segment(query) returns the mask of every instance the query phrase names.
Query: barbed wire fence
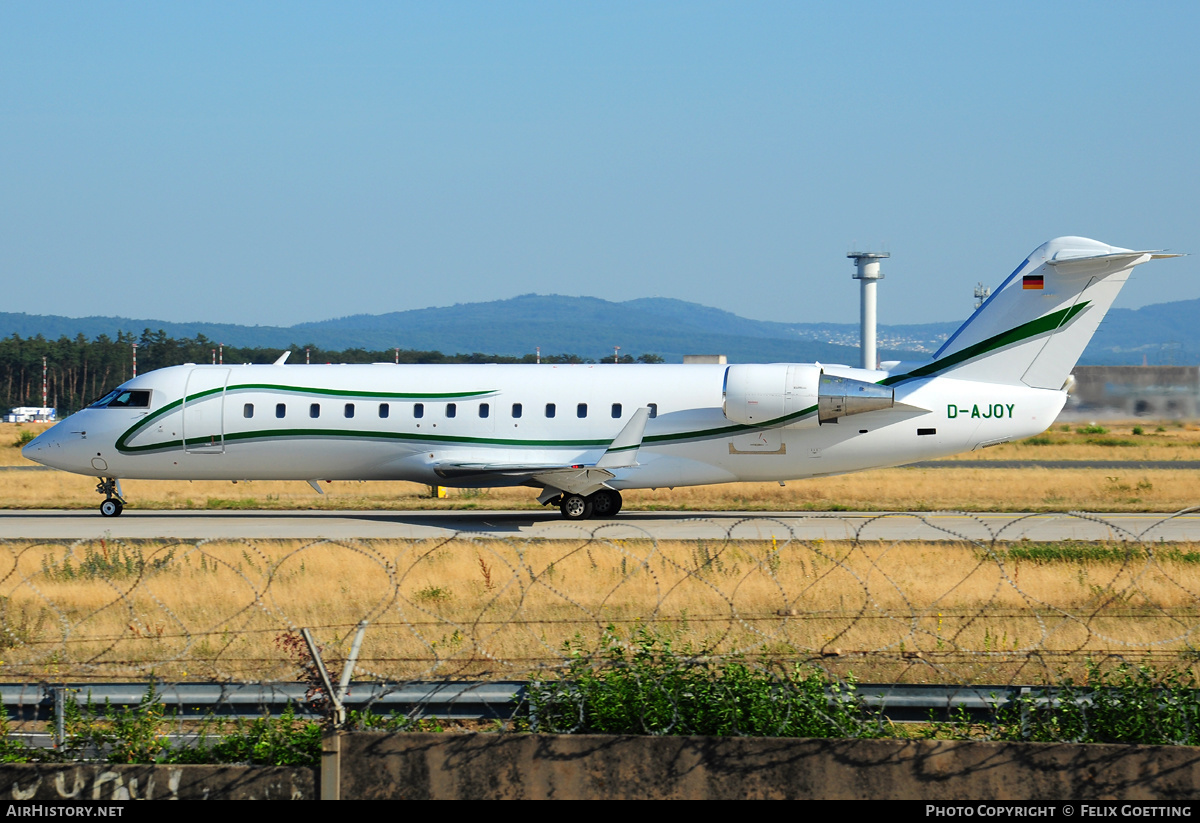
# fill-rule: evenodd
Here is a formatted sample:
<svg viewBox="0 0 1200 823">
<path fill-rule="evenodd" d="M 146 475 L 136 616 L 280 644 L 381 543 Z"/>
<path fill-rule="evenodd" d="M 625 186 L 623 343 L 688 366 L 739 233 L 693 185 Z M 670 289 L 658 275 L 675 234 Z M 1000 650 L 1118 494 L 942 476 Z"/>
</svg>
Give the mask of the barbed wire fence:
<svg viewBox="0 0 1200 823">
<path fill-rule="evenodd" d="M 1020 518 L 996 528 L 977 518 L 987 540 L 953 532 L 930 514 L 885 514 L 846 524 L 846 539 L 799 539 L 789 523 L 763 515 L 734 523 L 715 539 L 656 539 L 627 525 L 581 529 L 578 538 L 500 538 L 465 532 L 438 539 L 304 540 L 0 540 L 0 673 L 12 722 L 46 723 L 46 711 L 13 709 L 13 700 L 43 707 L 68 695 L 104 694 L 102 683 L 152 683 L 159 696 L 173 690 L 198 703 L 201 685 L 214 686 L 197 710 L 216 715 L 267 704 L 263 683 L 276 698 L 328 714 L 331 697 L 313 668 L 320 659 L 336 684 L 361 631 L 348 697 L 353 706 L 415 717 L 449 713 L 487 692 L 500 721 L 525 711 L 524 724 L 569 731 L 592 729 L 578 683 L 624 671 L 667 701 L 667 729 L 677 725 L 682 694 L 711 706 L 753 699 L 728 690 L 735 677 L 761 678 L 780 707 L 782 691 L 820 686 L 823 695 L 854 693 L 855 683 L 950 687 L 977 696 L 1051 683 L 1085 684 L 1105 670 L 1143 670 L 1177 678 L 1190 676 L 1200 658 L 1200 546 L 1157 540 L 1088 514 L 1061 515 L 1103 525 L 1112 538 L 1100 542 L 1019 540 Z M 873 536 L 902 518 L 922 525 L 939 539 L 899 540 Z M 682 669 L 726 685 L 697 698 L 697 681 L 674 683 Z M 651 702 L 643 692 L 639 720 L 645 730 Z M 300 639 L 306 629 L 320 648 L 315 656 Z M 426 683 L 408 703 L 396 697 Z M 513 712 L 496 712 L 495 701 L 512 703 Z"/>
</svg>

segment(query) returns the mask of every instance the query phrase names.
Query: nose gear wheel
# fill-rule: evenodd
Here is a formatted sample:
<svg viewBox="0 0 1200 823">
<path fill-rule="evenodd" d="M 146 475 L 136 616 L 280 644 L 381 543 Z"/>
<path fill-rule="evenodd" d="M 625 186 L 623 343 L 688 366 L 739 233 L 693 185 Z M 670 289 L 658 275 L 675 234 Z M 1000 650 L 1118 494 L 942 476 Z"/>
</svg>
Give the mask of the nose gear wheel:
<svg viewBox="0 0 1200 823">
<path fill-rule="evenodd" d="M 105 495 L 105 499 L 100 506 L 100 513 L 106 517 L 119 516 L 123 511 L 126 502 L 122 499 L 119 483 L 115 478 L 102 478 L 95 488 L 97 492 Z"/>
</svg>

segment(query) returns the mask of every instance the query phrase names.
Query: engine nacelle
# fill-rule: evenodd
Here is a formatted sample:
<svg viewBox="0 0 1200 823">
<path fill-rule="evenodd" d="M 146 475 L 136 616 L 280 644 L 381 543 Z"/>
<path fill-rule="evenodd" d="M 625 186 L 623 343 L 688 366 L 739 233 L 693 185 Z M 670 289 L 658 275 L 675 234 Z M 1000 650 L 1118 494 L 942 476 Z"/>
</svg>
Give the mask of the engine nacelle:
<svg viewBox="0 0 1200 823">
<path fill-rule="evenodd" d="M 836 422 L 842 417 L 890 408 L 894 406 L 894 389 L 869 382 L 824 374 L 821 366 L 814 364 L 765 364 L 761 365 L 733 365 L 726 370 L 723 409 L 725 417 L 735 423 L 762 427 L 816 425 Z M 804 414 L 815 409 L 817 413 L 814 417 Z"/>
<path fill-rule="evenodd" d="M 793 417 L 817 404 L 822 368 L 816 365 L 766 364 L 731 365 L 726 371 L 723 408 L 726 418 L 739 424 L 761 426 L 780 426 L 798 422 Z"/>
</svg>

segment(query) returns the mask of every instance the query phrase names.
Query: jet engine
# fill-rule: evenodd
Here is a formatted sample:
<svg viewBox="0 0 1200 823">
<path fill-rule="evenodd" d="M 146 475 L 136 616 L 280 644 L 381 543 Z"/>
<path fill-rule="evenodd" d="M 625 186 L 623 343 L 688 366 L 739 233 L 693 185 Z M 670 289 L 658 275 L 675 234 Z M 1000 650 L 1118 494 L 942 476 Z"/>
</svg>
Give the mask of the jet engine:
<svg viewBox="0 0 1200 823">
<path fill-rule="evenodd" d="M 821 365 L 768 364 L 764 365 L 733 365 L 726 370 L 723 409 L 725 417 L 735 423 L 762 427 L 779 426 L 803 427 L 837 422 L 839 418 L 893 407 L 895 390 L 874 383 L 824 374 Z"/>
</svg>

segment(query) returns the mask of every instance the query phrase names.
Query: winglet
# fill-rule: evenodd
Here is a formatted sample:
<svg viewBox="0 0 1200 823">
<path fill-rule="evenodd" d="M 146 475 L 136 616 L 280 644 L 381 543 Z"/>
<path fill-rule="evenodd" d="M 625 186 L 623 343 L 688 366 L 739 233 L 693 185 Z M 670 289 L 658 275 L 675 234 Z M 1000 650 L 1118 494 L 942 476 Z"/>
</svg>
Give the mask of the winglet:
<svg viewBox="0 0 1200 823">
<path fill-rule="evenodd" d="M 637 410 L 595 465 L 596 468 L 618 468 L 636 466 L 636 453 L 641 445 L 646 424 L 649 418 L 650 410 L 647 406 Z"/>
</svg>

